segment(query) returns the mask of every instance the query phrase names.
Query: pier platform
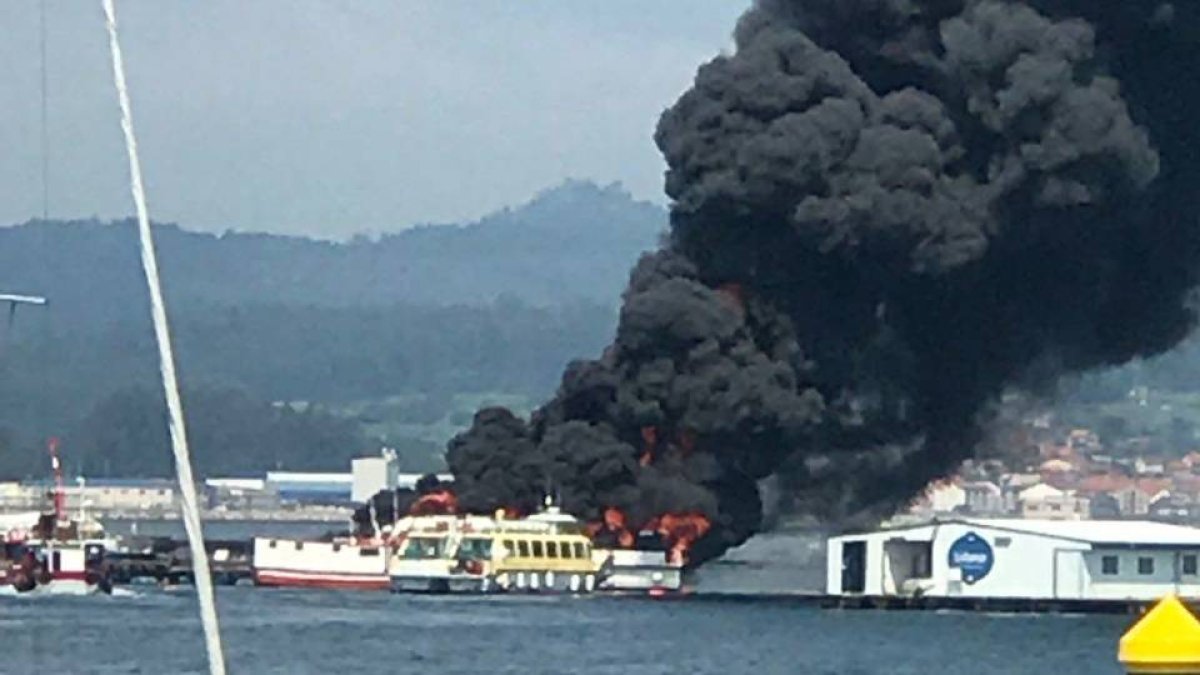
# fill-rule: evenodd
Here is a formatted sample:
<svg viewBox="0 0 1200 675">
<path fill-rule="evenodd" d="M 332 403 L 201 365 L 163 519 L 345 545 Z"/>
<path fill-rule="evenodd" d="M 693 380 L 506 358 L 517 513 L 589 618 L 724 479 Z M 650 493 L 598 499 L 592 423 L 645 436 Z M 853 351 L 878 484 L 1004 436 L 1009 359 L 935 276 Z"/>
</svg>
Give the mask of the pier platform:
<svg viewBox="0 0 1200 675">
<path fill-rule="evenodd" d="M 1016 598 L 868 596 L 854 595 L 830 595 L 818 593 L 712 593 L 700 591 L 678 598 L 686 601 L 788 604 L 834 610 L 916 611 L 954 611 L 992 613 L 1137 615 L 1143 613 L 1154 602 L 1137 600 L 1099 600 Z"/>
<path fill-rule="evenodd" d="M 132 551 L 106 553 L 105 562 L 113 583 L 126 584 L 150 580 L 160 584 L 173 585 L 191 582 L 192 574 L 190 555 L 186 542 L 165 538 L 157 538 L 144 547 Z M 251 543 L 247 541 L 206 541 L 205 546 L 208 553 L 213 582 L 219 585 L 232 585 L 253 579 Z"/>
</svg>

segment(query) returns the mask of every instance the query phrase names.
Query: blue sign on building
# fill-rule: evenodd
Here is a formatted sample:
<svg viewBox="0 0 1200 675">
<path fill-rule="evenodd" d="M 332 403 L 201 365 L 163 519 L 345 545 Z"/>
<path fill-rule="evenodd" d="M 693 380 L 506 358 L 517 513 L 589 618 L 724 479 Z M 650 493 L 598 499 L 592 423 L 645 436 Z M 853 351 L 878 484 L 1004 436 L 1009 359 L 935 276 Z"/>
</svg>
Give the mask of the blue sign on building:
<svg viewBox="0 0 1200 675">
<path fill-rule="evenodd" d="M 969 532 L 953 542 L 949 549 L 949 567 L 954 568 L 960 568 L 962 572 L 962 580 L 968 584 L 972 584 L 987 576 L 994 564 L 994 554 L 991 545 L 984 539 L 973 532 Z"/>
</svg>

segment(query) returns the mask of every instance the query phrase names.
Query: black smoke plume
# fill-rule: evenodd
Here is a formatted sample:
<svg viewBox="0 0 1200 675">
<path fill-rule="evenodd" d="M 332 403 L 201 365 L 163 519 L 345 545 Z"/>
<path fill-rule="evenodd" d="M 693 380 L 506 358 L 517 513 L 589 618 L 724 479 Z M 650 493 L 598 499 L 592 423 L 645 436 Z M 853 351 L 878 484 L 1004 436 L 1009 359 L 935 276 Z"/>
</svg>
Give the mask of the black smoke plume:
<svg viewBox="0 0 1200 675">
<path fill-rule="evenodd" d="M 448 456 L 463 507 L 485 511 L 504 506 L 531 509 L 548 492 L 581 517 L 598 521 L 607 507 L 620 508 L 636 524 L 667 512 L 703 514 L 714 524 L 693 553 L 697 562 L 742 541 L 760 527 L 762 508 L 756 482 L 775 474 L 807 510 L 838 520 L 893 510 L 970 455 L 989 406 L 1006 390 L 1044 384 L 1061 375 L 1165 351 L 1190 332 L 1194 317 L 1189 304 L 1200 260 L 1196 73 L 1200 71 L 1200 11 L 1192 4 L 1126 0 L 761 0 L 738 22 L 735 52 L 700 67 L 693 88 L 662 116 L 655 138 L 667 161 L 666 190 L 672 201 L 672 231 L 664 250 L 643 258 L 631 276 L 613 345 L 598 359 L 570 365 L 557 396 L 525 421 L 504 410 L 481 410 L 472 428 L 452 441 Z"/>
</svg>

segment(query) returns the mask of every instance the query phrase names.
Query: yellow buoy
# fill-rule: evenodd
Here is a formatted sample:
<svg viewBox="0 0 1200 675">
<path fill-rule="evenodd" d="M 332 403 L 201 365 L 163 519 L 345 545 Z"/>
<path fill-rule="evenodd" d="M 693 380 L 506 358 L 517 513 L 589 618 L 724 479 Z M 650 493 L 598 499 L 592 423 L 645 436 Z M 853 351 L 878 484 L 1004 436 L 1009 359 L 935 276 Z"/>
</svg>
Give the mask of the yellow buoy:
<svg viewBox="0 0 1200 675">
<path fill-rule="evenodd" d="M 1200 621 L 1176 595 L 1170 594 L 1160 600 L 1120 639 L 1118 659 L 1130 674 L 1200 674 Z"/>
</svg>

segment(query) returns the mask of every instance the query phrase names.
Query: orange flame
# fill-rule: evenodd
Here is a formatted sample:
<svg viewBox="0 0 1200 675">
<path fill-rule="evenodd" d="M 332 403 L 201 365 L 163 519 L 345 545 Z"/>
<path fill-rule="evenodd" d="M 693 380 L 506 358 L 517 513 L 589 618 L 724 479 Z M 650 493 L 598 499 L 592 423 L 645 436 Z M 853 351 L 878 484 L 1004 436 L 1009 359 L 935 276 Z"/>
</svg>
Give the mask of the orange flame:
<svg viewBox="0 0 1200 675">
<path fill-rule="evenodd" d="M 603 523 L 605 528 L 613 530 L 625 529 L 626 523 L 626 517 L 624 513 L 615 507 L 610 507 L 605 509 L 603 517 L 604 519 Z"/>
<path fill-rule="evenodd" d="M 711 528 L 711 521 L 703 515 L 698 513 L 668 513 L 657 518 L 656 523 L 652 521 L 653 529 L 662 536 L 670 547 L 669 559 L 672 563 L 685 564 L 688 558 L 688 553 L 694 542 L 706 534 Z"/>
<path fill-rule="evenodd" d="M 686 564 L 691 546 L 711 529 L 711 521 L 701 513 L 667 513 L 652 519 L 640 528 L 630 528 L 626 514 L 614 507 L 605 508 L 602 521 L 590 523 L 585 530 L 592 537 L 604 536 L 621 548 L 633 548 L 636 542 L 635 531 L 651 531 L 657 533 L 668 548 L 668 558 L 674 564 Z"/>
<path fill-rule="evenodd" d="M 457 512 L 457 496 L 452 492 L 445 489 L 439 489 L 422 496 L 412 504 L 409 510 L 409 514 L 415 516 L 442 515 L 451 515 Z"/>
<path fill-rule="evenodd" d="M 603 534 L 611 536 L 620 548 L 632 548 L 635 543 L 634 535 L 627 526 L 627 517 L 622 511 L 614 507 L 609 507 L 604 510 L 602 521 L 590 523 L 586 526 L 586 530 L 590 537 L 595 538 Z"/>
</svg>

